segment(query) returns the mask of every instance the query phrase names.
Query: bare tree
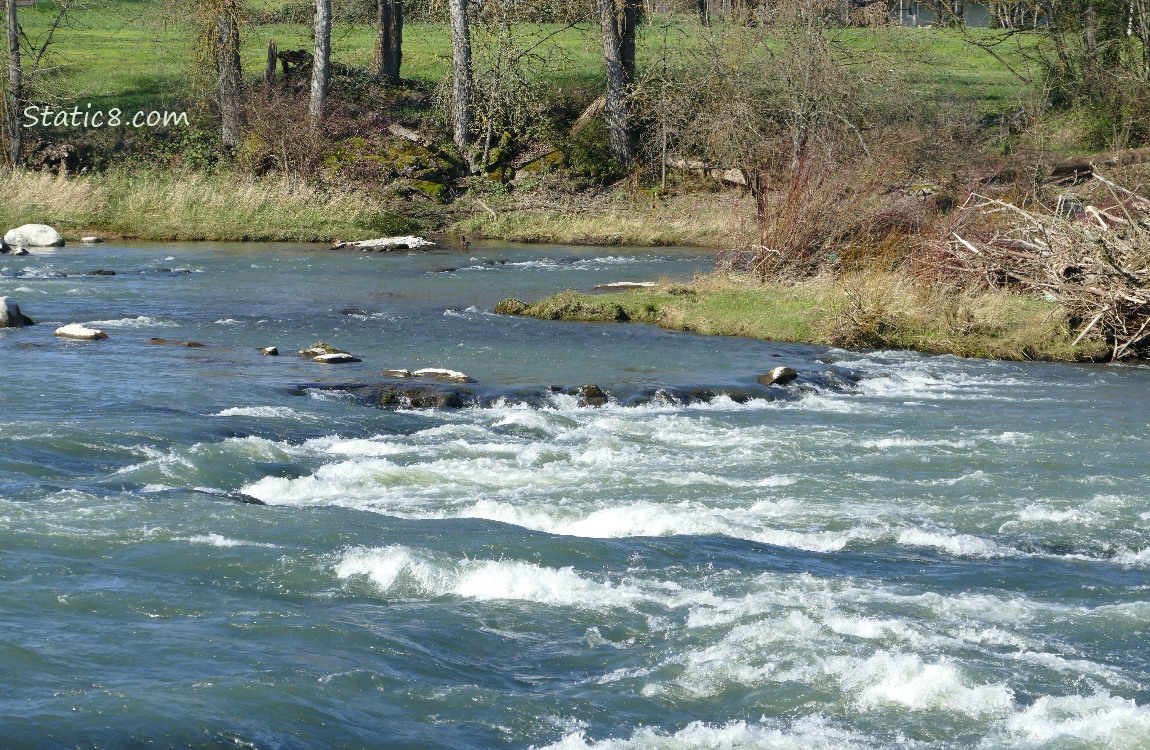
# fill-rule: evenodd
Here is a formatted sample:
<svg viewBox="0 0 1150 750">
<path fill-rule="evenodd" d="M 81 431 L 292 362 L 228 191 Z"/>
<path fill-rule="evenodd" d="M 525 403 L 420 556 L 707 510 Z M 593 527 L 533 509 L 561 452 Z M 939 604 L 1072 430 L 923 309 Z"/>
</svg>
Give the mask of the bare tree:
<svg viewBox="0 0 1150 750">
<path fill-rule="evenodd" d="M 7 147 L 5 157 L 9 165 L 14 168 L 19 164 L 22 150 L 22 133 L 20 127 L 20 114 L 22 94 L 22 73 L 16 5 L 16 0 L 6 0 L 6 6 L 8 54 L 9 52 L 8 79 L 4 99 L 4 125 L 6 132 Z"/>
<path fill-rule="evenodd" d="M 449 0 L 453 58 L 453 92 L 451 110 L 454 143 L 461 154 L 472 164 L 474 158 L 470 154 L 473 104 L 472 89 L 472 55 L 467 0 Z"/>
<path fill-rule="evenodd" d="M 330 48 L 332 15 L 331 0 L 316 0 L 315 27 L 315 40 L 309 110 L 310 117 L 313 127 L 318 125 L 322 120 L 330 76 Z"/>
<path fill-rule="evenodd" d="M 239 24 L 242 11 L 242 0 L 223 0 L 216 7 L 216 36 L 215 53 L 218 82 L 219 105 L 221 116 L 221 133 L 224 146 L 233 148 L 239 145 L 241 136 L 242 78 L 239 51 L 240 41 Z"/>
<path fill-rule="evenodd" d="M 635 33 L 641 10 L 641 0 L 597 0 L 602 32 L 606 79 L 607 84 L 604 110 L 612 153 L 619 162 L 629 162 L 634 156 L 634 139 L 629 119 L 627 98 L 635 79 Z"/>
<path fill-rule="evenodd" d="M 403 7 L 402 0 L 377 0 L 377 23 L 373 64 L 373 73 L 378 81 L 395 84 L 399 82 L 402 49 Z"/>
</svg>

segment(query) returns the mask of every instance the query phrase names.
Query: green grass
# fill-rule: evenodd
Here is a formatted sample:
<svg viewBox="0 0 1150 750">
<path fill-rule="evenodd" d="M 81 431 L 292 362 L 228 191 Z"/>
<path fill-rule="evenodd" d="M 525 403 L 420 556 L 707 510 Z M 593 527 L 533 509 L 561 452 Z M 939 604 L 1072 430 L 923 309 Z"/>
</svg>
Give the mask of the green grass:
<svg viewBox="0 0 1150 750">
<path fill-rule="evenodd" d="M 1107 348 L 1100 340 L 1087 340 L 1075 346 L 1063 314 L 1054 303 L 1003 291 L 971 291 L 936 287 L 898 274 L 861 274 L 835 278 L 818 278 L 795 282 L 759 284 L 715 275 L 699 278 L 689 285 L 675 284 L 611 294 L 582 294 L 570 290 L 530 304 L 508 299 L 496 306 L 496 312 L 553 320 L 624 321 L 655 324 L 665 328 L 708 334 L 862 348 L 910 349 L 931 353 L 994 359 L 1078 361 L 1106 356 Z"/>
<path fill-rule="evenodd" d="M 68 24 L 57 30 L 46 61 L 43 96 L 64 104 L 92 102 L 94 107 L 119 107 L 126 110 L 173 107 L 184 104 L 192 44 L 187 27 L 164 4 L 138 0 L 114 0 L 73 10 Z M 832 32 L 844 49 L 858 53 L 872 65 L 871 51 L 887 50 L 882 59 L 901 74 L 914 97 L 938 103 L 959 99 L 972 102 L 979 110 L 998 111 L 1030 96 L 1031 90 L 988 54 L 965 42 L 958 32 L 947 29 L 894 29 L 878 30 L 844 30 Z M 546 84 L 556 89 L 598 87 L 602 68 L 598 30 L 589 25 L 561 31 L 534 51 L 549 58 Z M 450 41 L 445 24 L 420 22 L 405 24 L 403 76 L 430 85 L 442 79 L 449 69 Z M 255 82 L 262 72 L 268 39 L 275 38 L 280 49 L 311 49 L 310 29 L 301 24 L 247 25 L 243 30 L 242 64 L 247 78 Z M 668 26 L 664 18 L 656 17 L 642 27 L 638 46 L 640 67 L 653 64 L 665 45 L 678 49 L 699 44 L 699 30 L 690 20 L 676 19 Z M 341 63 L 365 67 L 370 63 L 373 30 L 369 24 L 336 23 L 333 30 L 333 58 Z M 32 41 L 42 40 L 54 17 L 54 5 L 43 3 L 18 9 L 20 22 Z M 524 39 L 539 39 L 560 29 L 555 25 L 522 25 L 518 29 Z M 1016 51 L 1004 54 L 1016 64 L 1022 59 Z"/>
</svg>

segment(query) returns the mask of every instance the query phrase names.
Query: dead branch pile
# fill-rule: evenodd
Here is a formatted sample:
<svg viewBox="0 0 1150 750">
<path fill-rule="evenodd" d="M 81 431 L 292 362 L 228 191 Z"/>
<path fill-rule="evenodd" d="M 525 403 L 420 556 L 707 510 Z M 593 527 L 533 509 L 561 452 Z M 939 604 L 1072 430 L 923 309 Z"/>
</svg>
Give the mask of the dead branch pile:
<svg viewBox="0 0 1150 750">
<path fill-rule="evenodd" d="M 974 195 L 967 206 L 999 228 L 984 239 L 967 239 L 956 231 L 949 235 L 949 268 L 966 273 L 980 274 L 989 285 L 1020 287 L 1058 301 L 1064 307 L 1073 328 L 1080 328 L 1075 344 L 1092 335 L 1103 337 L 1111 350 L 1111 361 L 1149 355 L 1150 347 L 1150 200 L 1118 185 L 1096 173 L 1093 178 L 1105 185 L 1111 198 L 1103 208 L 1063 201 L 1054 212 L 1028 211 L 1007 202 Z"/>
</svg>

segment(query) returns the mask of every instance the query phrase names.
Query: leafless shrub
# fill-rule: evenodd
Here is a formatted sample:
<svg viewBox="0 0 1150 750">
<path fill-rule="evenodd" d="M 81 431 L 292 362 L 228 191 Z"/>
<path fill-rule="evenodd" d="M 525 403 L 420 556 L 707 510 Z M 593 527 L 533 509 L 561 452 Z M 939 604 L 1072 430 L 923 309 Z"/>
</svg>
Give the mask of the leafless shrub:
<svg viewBox="0 0 1150 750">
<path fill-rule="evenodd" d="M 1080 330 L 1075 344 L 1088 336 L 1101 336 L 1110 347 L 1112 361 L 1147 354 L 1150 337 L 1150 200 L 1095 173 L 1095 179 L 1105 185 L 1109 199 L 1098 206 L 1062 201 L 1052 209 L 1025 209 L 1006 201 L 972 195 L 964 216 L 969 227 L 981 223 L 981 237 L 961 226 L 950 233 L 946 248 L 949 270 L 979 278 L 991 286 L 1016 286 L 1058 301 L 1067 311 L 1073 326 Z"/>
</svg>

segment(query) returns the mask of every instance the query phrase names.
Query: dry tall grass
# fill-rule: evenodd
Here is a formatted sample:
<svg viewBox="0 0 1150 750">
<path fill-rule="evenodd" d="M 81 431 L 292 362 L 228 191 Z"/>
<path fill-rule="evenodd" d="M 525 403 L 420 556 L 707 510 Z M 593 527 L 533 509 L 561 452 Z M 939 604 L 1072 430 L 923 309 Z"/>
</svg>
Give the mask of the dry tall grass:
<svg viewBox="0 0 1150 750">
<path fill-rule="evenodd" d="M 349 240 L 413 231 L 413 223 L 388 212 L 371 199 L 349 190 L 325 189 L 288 177 L 254 179 L 234 176 L 140 170 L 121 170 L 95 176 L 85 175 L 70 177 L 44 173 L 20 172 L 7 174 L 0 181 L 0 225 L 13 226 L 28 223 L 48 223 L 67 235 L 97 232 L 130 238 L 192 240 L 331 241 L 335 239 Z"/>
</svg>

